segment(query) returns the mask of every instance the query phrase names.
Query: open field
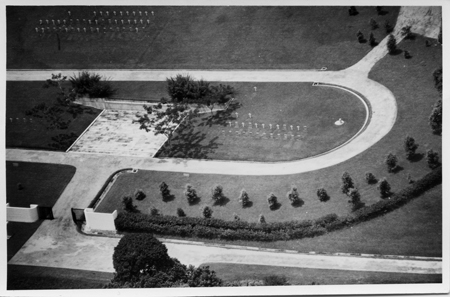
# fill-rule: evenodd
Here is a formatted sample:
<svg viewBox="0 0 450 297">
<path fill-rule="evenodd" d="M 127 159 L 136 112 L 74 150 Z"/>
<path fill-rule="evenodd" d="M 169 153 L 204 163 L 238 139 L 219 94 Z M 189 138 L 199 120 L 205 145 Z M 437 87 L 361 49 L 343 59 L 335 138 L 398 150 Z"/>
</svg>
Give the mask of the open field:
<svg viewBox="0 0 450 297">
<path fill-rule="evenodd" d="M 38 163 L 16 162 L 8 162 L 6 164 L 6 183 L 7 201 L 11 206 L 24 207 L 29 207 L 30 204 L 37 204 L 41 206 L 47 206 L 52 207 L 56 202 L 63 191 L 72 178 L 76 171 L 76 167 L 65 165 Z M 22 183 L 23 189 L 19 190 L 17 186 L 18 183 Z"/>
<path fill-rule="evenodd" d="M 285 276 L 288 283 L 292 285 L 334 285 L 357 284 L 397 284 L 420 283 L 442 283 L 442 275 L 394 273 L 361 271 L 348 271 L 344 270 L 296 268 L 288 267 L 267 266 L 236 264 L 210 263 L 206 263 L 201 266 L 210 266 L 210 269 L 215 271 L 218 277 L 226 281 L 245 280 L 245 279 L 262 280 L 264 277 L 274 275 Z"/>
<path fill-rule="evenodd" d="M 7 290 L 36 290 L 59 289 L 100 289 L 112 279 L 114 273 L 109 273 L 93 271 L 47 267 L 15 265 L 8 265 L 8 273 Z"/>
<path fill-rule="evenodd" d="M 109 7 L 91 6 L 65 7 L 7 7 L 7 69 L 38 69 L 67 68 L 84 69 L 117 68 L 173 68 L 202 69 L 207 68 L 244 69 L 266 68 L 317 69 L 325 66 L 329 69 L 343 69 L 357 62 L 371 49 L 368 43 L 358 43 L 356 33 L 360 29 L 366 38 L 372 32 L 379 42 L 386 34 L 383 26 L 386 20 L 394 27 L 399 8 L 386 6 L 384 15 L 377 15 L 375 7 L 358 7 L 359 15 L 349 16 L 347 6 L 313 7 L 263 7 L 259 6 L 209 7 L 197 6 L 159 7 L 119 6 Z M 381 27 L 372 31 L 369 24 L 370 17 L 375 19 Z M 65 32 L 63 19 L 69 28 L 76 28 Z M 60 50 L 58 50 L 58 36 L 60 41 Z M 134 32 L 137 25 L 140 32 Z M 118 11 L 114 18 L 113 10 Z M 96 18 L 92 11 L 98 12 Z M 71 16 L 66 12 L 70 8 Z M 118 15 L 123 10 L 123 16 Z M 82 32 L 87 27 L 87 33 Z"/>
<path fill-rule="evenodd" d="M 362 102 L 353 95 L 343 90 L 327 87 L 315 87 L 310 83 L 230 83 L 237 91 L 236 99 L 242 107 L 205 115 L 197 119 L 193 128 L 180 126 L 175 137 L 158 153 L 156 157 L 171 157 L 227 160 L 272 161 L 295 160 L 316 155 L 330 150 L 345 142 L 357 133 L 363 126 L 366 116 L 365 108 Z M 333 123 L 341 118 L 346 122 L 343 126 L 337 126 Z"/>
<path fill-rule="evenodd" d="M 43 118 L 27 115 L 26 112 L 38 105 L 44 103 L 49 107 L 56 103 L 57 92 L 55 88 L 43 89 L 44 82 L 14 82 L 8 81 L 6 84 L 6 147 L 14 147 L 38 149 L 62 150 L 65 151 L 72 143 L 96 117 L 101 111 L 97 109 L 88 107 L 83 107 L 83 113 L 75 116 L 67 112 L 62 113 L 58 121 L 63 122 L 70 121 L 66 129 L 48 129 L 50 122 Z M 52 137 L 68 137 L 68 140 L 55 141 Z M 67 110 L 66 106 L 61 109 Z M 51 147 L 55 145 L 58 147 Z"/>
</svg>

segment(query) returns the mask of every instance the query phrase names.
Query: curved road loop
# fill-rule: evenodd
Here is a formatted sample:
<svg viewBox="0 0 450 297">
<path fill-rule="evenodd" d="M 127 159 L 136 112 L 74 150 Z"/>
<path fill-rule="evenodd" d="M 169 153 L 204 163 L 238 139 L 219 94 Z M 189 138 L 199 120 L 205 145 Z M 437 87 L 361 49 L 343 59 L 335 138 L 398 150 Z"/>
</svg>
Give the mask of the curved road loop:
<svg viewBox="0 0 450 297">
<path fill-rule="evenodd" d="M 278 70 L 234 70 L 230 71 L 208 70 L 92 70 L 113 80 L 127 80 L 160 81 L 179 73 L 188 73 L 192 76 L 213 81 L 282 82 L 315 82 L 338 85 L 358 92 L 370 103 L 371 119 L 364 131 L 346 145 L 324 155 L 298 161 L 270 163 L 216 161 L 147 158 L 11 149 L 6 149 L 6 160 L 12 161 L 38 162 L 73 165 L 77 168 L 76 173 L 52 209 L 56 220 L 46 220 L 8 263 L 13 264 L 45 266 L 114 272 L 112 264 L 112 255 L 119 238 L 89 237 L 77 232 L 72 221 L 70 208 L 85 208 L 96 195 L 106 180 L 115 171 L 126 167 L 164 171 L 253 175 L 294 174 L 329 167 L 354 157 L 374 144 L 387 134 L 395 123 L 397 111 L 396 102 L 392 93 L 382 85 L 368 78 L 368 73 L 375 63 L 386 55 L 386 38 L 359 62 L 346 70 L 338 71 Z M 415 273 L 442 273 L 442 262 L 438 259 L 421 260 L 373 258 L 350 256 L 311 255 L 250 250 L 252 248 L 232 249 L 223 247 L 189 244 L 171 241 L 165 243 L 168 248 L 170 256 L 179 258 L 182 263 L 198 265 L 202 263 L 211 262 L 239 263 L 314 268 Z M 436 30 L 429 29 L 432 18 L 425 24 L 414 21 L 414 17 L 420 21 L 430 11 L 436 15 L 435 9 L 431 8 L 402 7 L 394 33 L 398 42 L 402 39 L 399 33 L 403 24 L 413 24 L 413 31 L 431 36 Z M 72 75 L 80 70 L 7 70 L 7 80 L 44 80 L 49 78 L 51 73 L 61 72 L 66 75 Z"/>
</svg>

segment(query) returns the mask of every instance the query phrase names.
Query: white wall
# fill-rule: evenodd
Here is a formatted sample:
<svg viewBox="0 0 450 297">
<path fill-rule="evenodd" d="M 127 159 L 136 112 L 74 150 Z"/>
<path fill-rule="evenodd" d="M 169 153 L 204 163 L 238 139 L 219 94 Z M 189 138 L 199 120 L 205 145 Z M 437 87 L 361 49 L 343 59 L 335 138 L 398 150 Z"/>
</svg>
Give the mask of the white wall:
<svg viewBox="0 0 450 297">
<path fill-rule="evenodd" d="M 116 231 L 114 220 L 117 216 L 117 210 L 115 210 L 112 214 L 104 213 L 97 213 L 91 208 L 86 208 L 84 211 L 86 220 L 86 224 L 85 229 L 89 231 L 89 230 L 110 231 Z"/>
<path fill-rule="evenodd" d="M 35 222 L 39 219 L 38 212 L 38 205 L 34 204 L 30 204 L 30 208 L 14 207 L 10 207 L 8 202 L 7 205 L 7 221 L 18 222 L 25 222 L 30 223 Z"/>
</svg>

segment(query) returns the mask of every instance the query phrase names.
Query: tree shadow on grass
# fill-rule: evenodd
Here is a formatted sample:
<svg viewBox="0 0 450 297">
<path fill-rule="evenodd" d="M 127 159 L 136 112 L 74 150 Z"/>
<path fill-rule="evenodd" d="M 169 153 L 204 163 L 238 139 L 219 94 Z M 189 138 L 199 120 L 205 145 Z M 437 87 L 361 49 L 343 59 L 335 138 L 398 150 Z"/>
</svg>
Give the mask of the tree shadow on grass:
<svg viewBox="0 0 450 297">
<path fill-rule="evenodd" d="M 421 161 L 424 157 L 424 154 L 422 153 L 416 153 L 411 157 L 409 159 L 410 162 L 415 162 L 413 163 Z"/>
<path fill-rule="evenodd" d="M 365 207 L 365 203 L 363 202 L 357 202 L 359 203 L 352 204 L 351 207 L 352 212 L 354 212 L 364 207 Z"/>
<path fill-rule="evenodd" d="M 391 54 L 389 55 L 395 56 L 399 55 L 403 53 L 403 50 L 402 50 L 398 48 L 396 49 L 388 54 Z"/>
<path fill-rule="evenodd" d="M 219 137 L 215 137 L 209 140 L 210 141 L 206 144 L 201 143 L 206 139 L 206 134 L 199 131 L 195 132 L 193 128 L 184 129 L 178 132 L 178 134 L 171 139 L 170 143 L 165 144 L 161 153 L 158 153 L 158 155 L 162 154 L 169 157 L 185 158 L 202 159 L 208 159 L 208 154 L 213 153 L 219 147 L 218 138 Z"/>
<path fill-rule="evenodd" d="M 296 208 L 300 207 L 304 205 L 304 200 L 302 199 L 300 199 L 290 204 L 294 207 L 295 208 Z"/>
<path fill-rule="evenodd" d="M 270 208 L 269 206 L 270 210 L 274 211 L 279 209 L 280 208 L 282 204 L 278 202 L 275 204 L 271 207 Z"/>
<path fill-rule="evenodd" d="M 253 202 L 251 201 L 249 201 L 244 207 L 243 205 L 244 210 L 246 208 L 249 208 L 253 206 Z"/>
<path fill-rule="evenodd" d="M 227 126 L 230 121 L 236 120 L 236 118 L 233 114 L 240 106 L 241 108 L 241 104 L 237 102 L 234 102 L 229 104 L 228 108 L 215 112 L 213 116 L 208 117 L 204 123 L 204 125 L 206 125 L 210 127 L 214 125 Z"/>
<path fill-rule="evenodd" d="M 166 196 L 161 200 L 166 203 L 171 201 L 175 200 L 175 195 L 171 194 Z"/>
<path fill-rule="evenodd" d="M 220 199 L 221 200 L 215 201 L 213 205 L 216 206 L 224 206 L 231 200 L 228 197 L 224 196 Z"/>
<path fill-rule="evenodd" d="M 197 198 L 193 200 L 190 202 L 188 202 L 189 206 L 193 206 L 199 204 L 200 200 L 201 202 L 201 197 L 197 197 Z"/>
<path fill-rule="evenodd" d="M 392 168 L 391 173 L 395 173 L 394 174 L 399 172 L 405 169 L 401 166 L 399 165 L 398 165 L 393 169 Z"/>
</svg>

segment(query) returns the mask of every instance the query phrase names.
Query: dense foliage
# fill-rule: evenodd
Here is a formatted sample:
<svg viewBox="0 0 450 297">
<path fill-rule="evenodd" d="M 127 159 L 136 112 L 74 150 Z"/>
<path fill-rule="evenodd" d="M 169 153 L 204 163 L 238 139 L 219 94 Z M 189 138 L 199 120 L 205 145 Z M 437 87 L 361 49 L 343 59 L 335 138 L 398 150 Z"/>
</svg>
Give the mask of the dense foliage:
<svg viewBox="0 0 450 297">
<path fill-rule="evenodd" d="M 429 118 L 429 125 L 430 125 L 433 132 L 435 134 L 441 135 L 442 131 L 442 100 L 438 100 L 434 106 L 431 114 Z"/>
<path fill-rule="evenodd" d="M 117 93 L 117 89 L 112 88 L 112 86 L 106 81 L 102 81 L 102 76 L 95 73 L 91 73 L 87 71 L 83 71 L 76 76 L 70 77 L 70 81 L 73 89 L 77 96 L 88 96 L 91 98 L 109 98 Z"/>
<path fill-rule="evenodd" d="M 209 287 L 220 286 L 222 282 L 208 266 L 195 268 L 194 266 L 187 267 L 174 258 L 170 258 L 164 245 L 150 234 L 142 233 L 144 234 L 127 234 L 123 236 L 114 250 L 113 259 L 113 264 L 116 271 L 115 276 L 107 286 L 109 288 L 148 288 L 171 287 Z"/>
</svg>

